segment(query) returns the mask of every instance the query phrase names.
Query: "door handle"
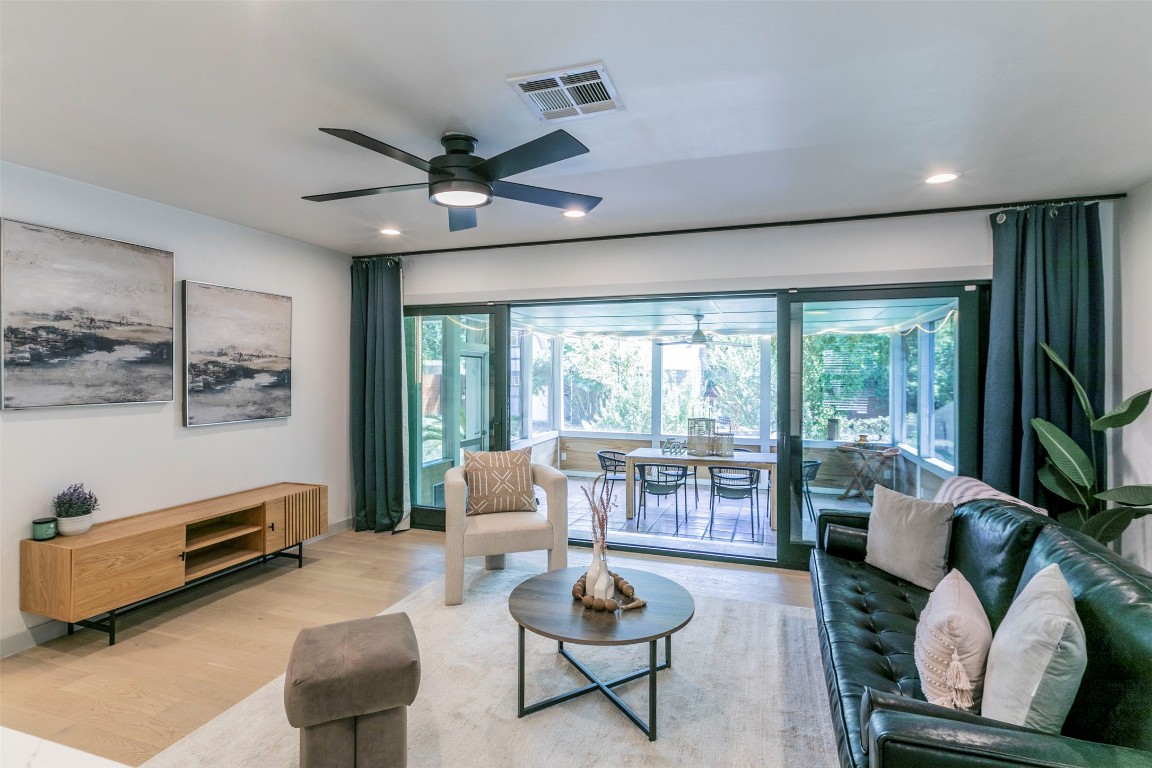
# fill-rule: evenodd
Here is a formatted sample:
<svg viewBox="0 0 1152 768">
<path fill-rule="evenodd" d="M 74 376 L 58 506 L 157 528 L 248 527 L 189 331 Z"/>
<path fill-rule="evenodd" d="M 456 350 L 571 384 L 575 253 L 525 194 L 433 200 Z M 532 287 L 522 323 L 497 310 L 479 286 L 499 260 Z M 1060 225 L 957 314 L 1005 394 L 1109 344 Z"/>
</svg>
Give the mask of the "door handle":
<svg viewBox="0 0 1152 768">
<path fill-rule="evenodd" d="M 275 521 L 273 521 L 268 526 L 270 530 L 275 531 Z"/>
</svg>

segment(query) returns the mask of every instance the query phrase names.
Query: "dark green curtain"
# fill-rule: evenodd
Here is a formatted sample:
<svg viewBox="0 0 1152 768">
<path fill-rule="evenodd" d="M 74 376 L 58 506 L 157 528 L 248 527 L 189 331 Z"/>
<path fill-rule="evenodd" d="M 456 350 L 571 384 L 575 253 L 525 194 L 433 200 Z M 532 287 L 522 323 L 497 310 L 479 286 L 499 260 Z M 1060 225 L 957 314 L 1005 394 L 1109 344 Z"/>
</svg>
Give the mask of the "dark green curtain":
<svg viewBox="0 0 1152 768">
<path fill-rule="evenodd" d="M 1044 341 L 1058 353 L 1084 387 L 1097 413 L 1102 413 L 1104 383 L 1103 278 L 1098 203 L 1043 205 L 994 213 L 990 218 L 993 237 L 993 275 L 984 412 L 982 477 L 986 483 L 1031 503 L 1049 504 L 1035 474 L 1044 454 L 1029 421 L 1034 417 L 1042 417 L 1062 429 L 1087 450 L 1090 440 L 1098 439 L 1087 426 L 1077 398 L 1065 375 L 1052 364 L 1038 342 Z"/>
<path fill-rule="evenodd" d="M 393 531 L 404 518 L 404 383 L 403 318 L 400 261 L 393 257 L 354 259 L 351 269 L 352 278 L 350 424 L 351 456 L 353 469 L 355 530 Z"/>
</svg>

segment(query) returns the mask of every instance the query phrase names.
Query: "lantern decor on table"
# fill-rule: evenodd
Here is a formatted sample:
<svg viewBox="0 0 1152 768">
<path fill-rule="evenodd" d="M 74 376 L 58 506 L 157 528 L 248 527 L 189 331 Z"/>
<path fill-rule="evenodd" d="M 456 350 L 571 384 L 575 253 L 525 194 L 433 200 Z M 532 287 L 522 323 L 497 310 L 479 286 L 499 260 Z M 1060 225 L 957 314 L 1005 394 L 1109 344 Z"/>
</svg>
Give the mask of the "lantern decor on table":
<svg viewBox="0 0 1152 768">
<path fill-rule="evenodd" d="M 688 418 L 687 454 L 694 456 L 708 456 L 711 446 L 711 441 L 715 431 L 715 419 L 709 418 Z"/>
<path fill-rule="evenodd" d="M 717 418 L 711 445 L 710 455 L 722 457 L 730 457 L 734 455 L 734 437 L 731 417 L 722 416 Z"/>
<path fill-rule="evenodd" d="M 594 479 L 590 491 L 586 486 L 583 490 L 591 511 L 593 547 L 592 562 L 588 570 L 574 585 L 572 591 L 573 598 L 588 608 L 598 611 L 628 610 L 641 607 L 646 603 L 635 597 L 635 590 L 626 580 L 608 569 L 606 558 L 606 537 L 609 512 L 614 504 L 606 477 L 601 475 Z"/>
</svg>

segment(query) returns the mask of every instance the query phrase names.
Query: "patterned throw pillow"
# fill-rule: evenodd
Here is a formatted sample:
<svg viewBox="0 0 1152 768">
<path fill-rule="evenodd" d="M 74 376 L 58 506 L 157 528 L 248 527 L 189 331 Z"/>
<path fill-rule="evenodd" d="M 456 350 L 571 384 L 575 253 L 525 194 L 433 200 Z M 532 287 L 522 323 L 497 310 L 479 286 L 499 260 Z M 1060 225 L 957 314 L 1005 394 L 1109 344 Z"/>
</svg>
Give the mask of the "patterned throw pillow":
<svg viewBox="0 0 1152 768">
<path fill-rule="evenodd" d="M 498 512 L 521 511 L 533 511 L 537 509 L 531 470 L 531 450 L 527 448 L 500 452 L 464 452 L 464 472 L 468 493 L 466 515 L 475 515 Z"/>
<path fill-rule="evenodd" d="M 960 571 L 954 569 L 939 582 L 917 621 L 914 646 L 914 658 L 923 691 L 929 702 L 950 708 L 979 713 L 984 682 L 986 660 L 994 637 L 988 618 L 975 592 Z"/>
</svg>

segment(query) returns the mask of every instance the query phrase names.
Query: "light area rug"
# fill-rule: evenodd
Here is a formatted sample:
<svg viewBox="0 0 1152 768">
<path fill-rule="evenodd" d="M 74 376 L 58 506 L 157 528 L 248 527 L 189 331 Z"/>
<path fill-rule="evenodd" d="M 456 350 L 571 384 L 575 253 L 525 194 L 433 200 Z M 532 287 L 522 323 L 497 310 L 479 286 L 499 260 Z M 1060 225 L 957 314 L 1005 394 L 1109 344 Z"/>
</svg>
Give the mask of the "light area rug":
<svg viewBox="0 0 1152 768">
<path fill-rule="evenodd" d="M 463 606 L 445 607 L 440 581 L 427 585 L 384 612 L 407 612 L 414 625 L 421 653 L 422 677 L 418 696 L 408 715 L 409 766 L 416 768 L 449 766 L 492 767 L 786 766 L 832 768 L 838 764 L 820 661 L 814 611 L 810 609 L 757 603 L 716 596 L 713 588 L 694 589 L 691 580 L 681 581 L 697 601 L 693 620 L 673 637 L 673 668 L 658 673 L 658 741 L 652 742 L 601 694 L 596 692 L 517 719 L 517 632 L 506 599 L 517 583 L 537 572 L 510 564 L 509 570 L 490 572 L 468 564 Z M 214 768 L 298 765 L 298 732 L 285 721 L 283 675 L 145 763 L 146 768 Z M 558 654 L 555 641 L 526 633 L 526 700 L 537 701 L 582 685 L 587 681 Z M 648 645 L 609 648 L 569 645 L 571 651 L 606 680 L 647 666 Z M 641 717 L 648 717 L 648 683 L 645 677 L 614 689 Z"/>
</svg>

